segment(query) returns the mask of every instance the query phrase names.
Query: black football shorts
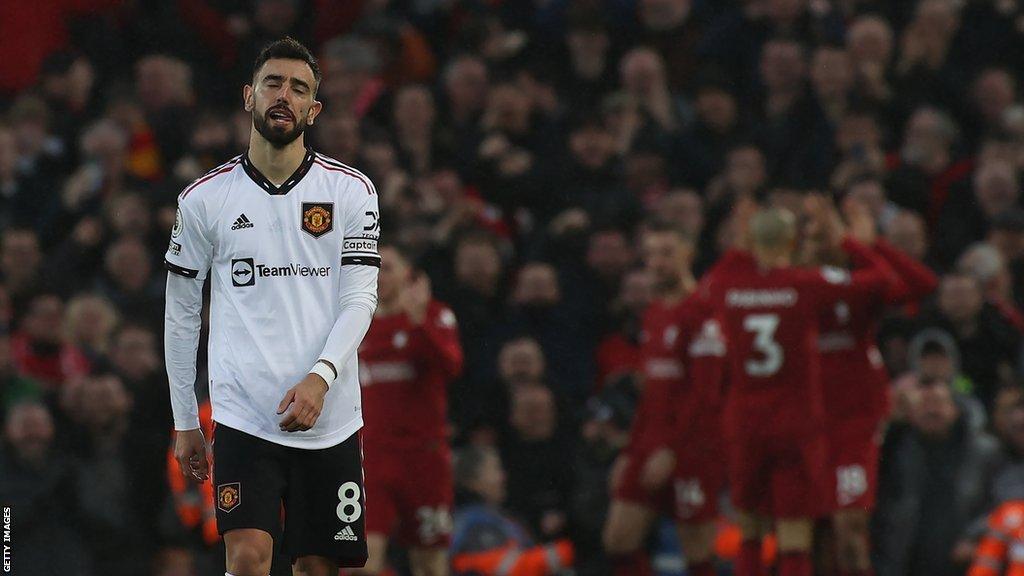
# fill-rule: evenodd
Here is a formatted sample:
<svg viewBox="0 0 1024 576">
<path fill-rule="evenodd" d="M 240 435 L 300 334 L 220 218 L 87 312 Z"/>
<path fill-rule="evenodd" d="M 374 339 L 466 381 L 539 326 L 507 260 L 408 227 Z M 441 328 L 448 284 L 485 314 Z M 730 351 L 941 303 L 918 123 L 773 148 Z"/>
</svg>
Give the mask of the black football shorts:
<svg viewBox="0 0 1024 576">
<path fill-rule="evenodd" d="M 255 528 L 263 530 L 275 537 L 283 532 L 280 550 L 293 561 L 302 556 L 319 556 L 336 559 L 340 567 L 363 567 L 367 558 L 364 515 L 365 504 L 360 440 L 357 433 L 336 446 L 313 450 L 283 446 L 219 424 L 215 428 L 213 446 L 213 477 L 218 531 L 222 534 L 232 529 Z"/>
</svg>

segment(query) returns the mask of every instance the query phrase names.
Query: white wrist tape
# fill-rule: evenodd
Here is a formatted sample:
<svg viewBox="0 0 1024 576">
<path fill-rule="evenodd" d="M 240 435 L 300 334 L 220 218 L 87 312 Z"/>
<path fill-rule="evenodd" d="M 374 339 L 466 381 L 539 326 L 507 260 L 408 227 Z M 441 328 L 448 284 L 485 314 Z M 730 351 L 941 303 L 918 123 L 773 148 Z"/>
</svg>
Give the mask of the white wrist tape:
<svg viewBox="0 0 1024 576">
<path fill-rule="evenodd" d="M 309 372 L 312 374 L 316 374 L 323 377 L 329 388 L 336 378 L 336 375 L 333 369 L 329 365 L 322 361 L 318 361 Z"/>
</svg>

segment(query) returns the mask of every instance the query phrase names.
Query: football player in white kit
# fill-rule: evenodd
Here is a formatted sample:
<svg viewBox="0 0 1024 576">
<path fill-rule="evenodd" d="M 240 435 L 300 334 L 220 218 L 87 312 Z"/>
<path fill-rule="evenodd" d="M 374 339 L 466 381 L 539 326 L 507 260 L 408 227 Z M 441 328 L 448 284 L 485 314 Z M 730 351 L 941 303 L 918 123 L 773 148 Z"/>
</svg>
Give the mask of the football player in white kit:
<svg viewBox="0 0 1024 576">
<path fill-rule="evenodd" d="M 212 445 L 218 527 L 226 543 L 226 568 L 228 576 L 266 576 L 270 571 L 275 539 L 281 537 L 281 550 L 292 559 L 294 575 L 336 576 L 339 566 L 362 566 L 366 559 L 361 451 L 357 432 L 362 425 L 356 350 L 368 328 L 376 305 L 379 223 L 377 195 L 372 182 L 361 172 L 306 148 L 302 131 L 314 122 L 323 105 L 315 99 L 321 73 L 313 55 L 297 41 L 287 38 L 268 45 L 257 58 L 251 84 L 244 87 L 244 105 L 253 120 L 248 150 L 198 179 L 182 191 L 165 261 L 168 273 L 165 319 L 165 353 L 176 430 L 175 453 L 182 473 L 202 483 L 211 477 L 206 442 L 200 429 L 194 388 L 203 284 L 209 278 L 211 284 L 209 383 L 215 429 Z"/>
</svg>

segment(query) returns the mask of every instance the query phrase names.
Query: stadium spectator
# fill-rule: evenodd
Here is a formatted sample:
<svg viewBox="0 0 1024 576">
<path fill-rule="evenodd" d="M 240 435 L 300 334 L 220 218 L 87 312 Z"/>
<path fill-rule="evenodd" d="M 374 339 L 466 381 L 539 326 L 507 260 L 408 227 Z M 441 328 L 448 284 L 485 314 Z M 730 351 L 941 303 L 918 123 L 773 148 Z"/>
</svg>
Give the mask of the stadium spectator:
<svg viewBox="0 0 1024 576">
<path fill-rule="evenodd" d="M 80 350 L 93 364 L 103 361 L 108 352 L 112 334 L 119 321 L 119 316 L 115 307 L 103 297 L 93 294 L 84 293 L 74 297 L 68 303 L 64 317 L 64 330 L 67 334 L 69 342 Z"/>
<path fill-rule="evenodd" d="M 977 126 L 972 126 L 973 134 L 989 134 L 997 132 L 1002 128 L 1006 112 L 1015 102 L 1017 98 L 1016 87 L 1017 81 L 1008 70 L 997 68 L 987 68 L 979 73 L 974 80 L 971 87 L 970 96 L 972 103 L 972 115 Z"/>
<path fill-rule="evenodd" d="M 969 391 L 981 400 L 986 407 L 990 407 L 996 390 L 1008 378 L 1016 361 L 1020 335 L 992 304 L 986 303 L 982 287 L 977 279 L 962 272 L 954 272 L 946 275 L 942 278 L 938 292 L 937 307 L 924 315 L 923 324 L 941 328 L 953 335 L 960 355 L 960 366 L 964 374 L 969 380 Z"/>
<path fill-rule="evenodd" d="M 534 544 L 534 539 L 525 528 L 501 509 L 506 497 L 507 479 L 498 453 L 491 448 L 467 447 L 457 454 L 454 466 L 457 495 L 457 506 L 454 522 L 452 552 L 452 567 L 455 575 L 482 574 L 488 576 L 501 574 L 506 564 L 510 564 L 508 571 L 525 576 L 542 576 L 558 574 L 573 564 L 573 547 L 568 541 L 562 540 L 543 546 Z"/>
<path fill-rule="evenodd" d="M 96 89 L 96 66 L 86 55 L 76 51 L 58 51 L 49 55 L 43 63 L 37 83 L 41 95 L 53 112 L 53 131 L 55 136 L 60 139 L 65 146 L 70 146 L 76 139 L 90 117 L 96 114 L 100 96 Z"/>
<path fill-rule="evenodd" d="M 722 160 L 727 151 L 740 140 L 746 127 L 740 111 L 734 87 L 724 78 L 713 72 L 708 72 L 696 86 L 693 106 L 696 116 L 693 122 L 682 130 L 673 146 L 673 164 L 672 175 L 674 182 L 703 188 L 711 178 L 723 169 Z"/>
<path fill-rule="evenodd" d="M 918 368 L 916 382 L 908 392 L 907 422 L 895 426 L 886 437 L 882 452 L 878 506 L 873 529 L 875 565 L 879 575 L 916 574 L 953 575 L 963 572 L 973 546 L 967 539 L 967 529 L 990 509 L 993 478 L 1002 462 L 999 446 L 993 438 L 969 425 L 963 407 L 956 401 L 951 374 L 943 362 L 921 362 Z"/>
<path fill-rule="evenodd" d="M 889 101 L 894 96 L 888 71 L 894 51 L 894 35 L 891 24 L 882 17 L 872 14 L 865 14 L 854 19 L 848 27 L 846 37 L 846 46 L 852 60 L 859 91 L 868 99 L 879 104 Z"/>
<path fill-rule="evenodd" d="M 29 301 L 37 292 L 47 286 L 43 274 L 43 256 L 37 234 L 31 229 L 12 227 L 5 229 L 0 237 L 0 269 L 7 292 L 12 302 L 16 320 L 22 316 Z"/>
<path fill-rule="evenodd" d="M 1014 208 L 995 217 L 992 222 L 986 241 L 997 248 L 1011 270 L 1013 293 L 1018 306 L 1024 304 L 1024 260 L 1024 211 L 1018 208 Z"/>
<path fill-rule="evenodd" d="M 19 124 L 7 125 L 0 123 L 0 224 L 5 230 L 19 225 L 36 227 L 44 224 L 52 215 L 54 204 L 48 196 L 48 186 L 54 186 L 54 181 L 46 179 L 40 172 L 44 170 L 49 173 L 57 172 L 51 167 L 36 166 L 36 159 L 20 150 L 21 145 L 19 140 L 27 140 L 19 132 L 29 131 L 20 128 Z M 18 110 L 14 109 L 10 112 L 13 118 Z M 44 105 L 42 113 L 47 113 Z"/>
<path fill-rule="evenodd" d="M 558 203 L 550 208 L 548 213 L 539 215 L 546 221 L 554 216 L 553 212 L 574 208 L 579 208 L 598 220 L 606 220 L 616 218 L 627 218 L 636 211 L 636 200 L 626 193 L 616 176 L 622 165 L 615 153 L 615 139 L 599 117 L 588 111 L 583 111 L 573 118 L 568 134 L 568 157 L 558 185 L 559 193 Z"/>
<path fill-rule="evenodd" d="M 951 265 L 969 244 L 983 239 L 993 218 L 1017 205 L 1020 193 L 1017 172 L 1011 163 L 1001 160 L 991 160 L 978 166 L 972 179 L 973 196 L 958 195 L 949 199 L 936 227 L 935 256 L 938 264 L 946 266 Z"/>
<path fill-rule="evenodd" d="M 628 272 L 623 279 L 619 295 L 609 306 L 610 323 L 608 332 L 602 341 L 598 343 L 595 353 L 597 376 L 595 383 L 595 394 L 621 378 L 633 375 L 640 369 L 640 357 L 639 353 L 640 335 L 643 313 L 653 296 L 652 279 L 646 271 L 639 269 Z"/>
<path fill-rule="evenodd" d="M 473 54 L 464 54 L 451 59 L 443 74 L 444 88 L 443 113 L 449 124 L 458 134 L 464 134 L 480 116 L 486 103 L 488 80 L 488 70 L 483 60 Z"/>
<path fill-rule="evenodd" d="M 81 519 L 86 530 L 86 542 L 93 556 L 97 571 L 103 574 L 132 575 L 148 570 L 154 553 L 156 525 L 147 514 L 162 509 L 167 491 L 163 476 L 152 474 L 146 464 L 152 465 L 156 455 L 142 450 L 154 447 L 145 443 L 146 438 L 130 428 L 132 399 L 119 377 L 109 372 L 98 372 L 82 379 L 71 393 L 68 404 L 69 414 L 78 431 L 65 442 L 75 461 L 75 473 L 79 481 L 76 485 L 74 495 L 81 506 Z"/>
<path fill-rule="evenodd" d="M 636 406 L 637 387 L 631 376 L 624 375 L 608 385 L 588 401 L 580 433 L 580 446 L 572 466 L 575 476 L 570 503 L 570 515 L 573 540 L 578 549 L 577 568 L 578 574 L 595 575 L 607 573 L 608 563 L 602 542 L 602 535 L 609 504 L 609 475 L 616 457 L 628 444 L 631 424 Z"/>
<path fill-rule="evenodd" d="M 623 56 L 620 65 L 620 83 L 624 93 L 636 101 L 639 105 L 640 109 L 654 130 L 665 133 L 674 132 L 680 124 L 682 115 L 681 104 L 676 98 L 669 86 L 665 62 L 659 53 L 649 48 L 636 48 Z"/>
<path fill-rule="evenodd" d="M 922 0 L 914 6 L 911 21 L 905 26 L 900 40 L 901 48 L 894 70 L 897 77 L 897 87 L 903 107 L 912 107 L 922 102 L 937 102 L 945 108 L 954 108 L 961 103 L 960 90 L 956 82 L 963 81 L 963 71 L 953 57 L 955 50 L 953 41 L 962 23 L 961 7 L 945 0 Z"/>
<path fill-rule="evenodd" d="M 394 97 L 392 123 L 391 127 L 396 142 L 402 168 L 413 177 L 429 172 L 432 168 L 445 160 L 446 147 L 437 124 L 437 111 L 433 95 L 429 89 L 422 85 L 408 85 L 397 90 Z"/>
<path fill-rule="evenodd" d="M 899 210 L 892 218 L 884 228 L 887 239 L 907 254 L 920 261 L 924 261 L 929 251 L 929 241 L 924 220 L 918 213 L 908 210 Z"/>
<path fill-rule="evenodd" d="M 550 389 L 542 384 L 527 384 L 511 389 L 508 427 L 505 437 L 499 442 L 508 477 L 508 508 L 529 525 L 533 534 L 546 541 L 566 535 L 568 502 L 572 487 L 573 474 L 570 469 L 559 464 L 567 453 L 571 453 L 574 448 L 567 438 L 566 433 L 560 420 L 555 396 Z"/>
<path fill-rule="evenodd" d="M 18 330 L 12 337 L 11 343 L 14 362 L 19 372 L 34 378 L 42 385 L 47 393 L 54 393 L 70 380 L 88 372 L 90 363 L 86 356 L 77 348 L 66 341 L 62 328 L 63 310 L 63 303 L 56 295 L 41 293 L 32 299 Z"/>
<path fill-rule="evenodd" d="M 131 400 L 131 409 L 127 433 L 129 448 L 137 462 L 138 470 L 132 471 L 138 478 L 137 492 L 150 492 L 140 497 L 141 516 L 145 518 L 158 518 L 166 500 L 168 491 L 161 468 L 165 458 L 164 452 L 171 442 L 172 420 L 168 390 L 163 380 L 162 365 L 158 351 L 158 342 L 152 329 L 139 324 L 123 323 L 112 335 L 109 356 L 109 368 L 118 376 Z"/>
<path fill-rule="evenodd" d="M 1024 388 L 1012 385 L 1002 388 L 997 395 L 992 413 L 992 431 L 1001 443 L 1008 460 L 993 481 L 993 498 L 996 503 L 1003 503 L 1013 500 L 1024 499 Z"/>
<path fill-rule="evenodd" d="M 32 379 L 22 376 L 16 371 L 13 363 L 10 334 L 5 331 L 0 331 L 0 421 L 6 422 L 9 410 L 18 404 L 28 400 L 38 400 L 41 396 L 40 385 Z"/>
<path fill-rule="evenodd" d="M 49 410 L 42 404 L 27 399 L 10 407 L 4 425 L 3 447 L 0 453 L 0 498 L 17 513 L 18 553 L 12 554 L 13 568 L 22 571 L 40 571 L 78 576 L 90 576 L 104 573 L 94 570 L 90 553 L 83 540 L 85 525 L 74 486 L 83 479 L 77 478 L 68 459 L 54 450 L 55 426 Z M 53 542 L 61 542 L 61 553 L 54 553 Z"/>
<path fill-rule="evenodd" d="M 609 24 L 607 16 L 601 9 L 584 3 L 579 3 L 570 7 L 567 16 L 568 21 L 565 37 L 565 60 L 561 65 L 566 74 L 557 80 L 560 84 L 560 97 L 569 109 L 594 109 L 599 103 L 602 95 L 610 91 L 614 86 L 612 54 L 612 38 L 608 28 Z"/>
<path fill-rule="evenodd" d="M 124 237 L 114 242 L 107 250 L 104 259 L 105 276 L 97 282 L 97 290 L 117 306 L 127 317 L 131 317 L 148 326 L 155 327 L 160 326 L 161 316 L 159 307 L 161 291 L 158 281 L 153 275 L 153 266 L 145 245 L 137 239 Z"/>
<path fill-rule="evenodd" d="M 453 249 L 452 266 L 454 273 L 453 281 L 447 286 L 440 286 L 438 298 L 451 304 L 460 325 L 460 337 L 466 360 L 463 375 L 452 387 L 450 411 L 461 435 L 468 432 L 470 428 L 478 424 L 491 390 L 489 383 L 494 381 L 497 350 L 502 337 L 500 326 L 505 314 L 503 306 L 505 287 L 502 283 L 505 272 L 498 241 L 493 235 L 478 231 L 465 234 L 457 240 Z"/>
<path fill-rule="evenodd" d="M 907 122 L 898 155 L 889 159 L 889 173 L 886 187 L 895 203 L 925 216 L 928 223 L 934 226 L 951 193 L 951 186 L 969 177 L 971 166 L 970 161 L 958 161 L 954 147 L 959 137 L 957 126 L 949 115 L 933 107 L 921 107 L 916 110 Z"/>
<path fill-rule="evenodd" d="M 1011 323 L 1018 332 L 1024 332 L 1024 317 L 1014 301 L 1012 278 L 1010 270 L 998 249 L 989 244 L 979 242 L 968 248 L 960 257 L 957 264 L 957 269 L 974 277 L 983 288 L 985 300 L 996 307 L 1002 316 Z"/>
<path fill-rule="evenodd" d="M 886 229 L 899 212 L 899 207 L 889 201 L 882 181 L 876 177 L 868 175 L 849 181 L 845 187 L 846 196 L 861 204 L 865 205 L 869 210 L 872 218 L 880 229 Z"/>
<path fill-rule="evenodd" d="M 566 304 L 559 282 L 555 268 L 549 264 L 538 262 L 526 263 L 520 270 L 511 295 L 509 323 L 512 333 L 529 335 L 537 340 L 549 361 L 548 374 L 559 395 L 576 400 L 585 398 L 591 387 L 593 352 L 593 343 L 581 327 L 581 323 Z"/>
</svg>

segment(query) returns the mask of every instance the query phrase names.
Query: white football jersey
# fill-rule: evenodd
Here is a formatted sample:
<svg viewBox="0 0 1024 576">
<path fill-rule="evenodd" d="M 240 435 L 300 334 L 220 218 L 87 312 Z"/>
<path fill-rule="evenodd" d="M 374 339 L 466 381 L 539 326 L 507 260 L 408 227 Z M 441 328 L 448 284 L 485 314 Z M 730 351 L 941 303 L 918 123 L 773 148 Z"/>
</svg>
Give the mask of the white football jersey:
<svg viewBox="0 0 1024 576">
<path fill-rule="evenodd" d="M 375 187 L 365 175 L 339 162 L 308 150 L 302 164 L 284 184 L 276 187 L 253 166 L 246 154 L 236 157 L 189 185 L 179 197 L 177 214 L 165 260 L 169 271 L 186 277 L 211 280 L 209 359 L 209 385 L 214 421 L 282 445 L 313 449 L 336 445 L 362 427 L 357 354 L 352 354 L 325 396 L 323 410 L 314 427 L 307 431 L 282 432 L 277 407 L 287 390 L 302 380 L 317 360 L 338 317 L 344 290 L 366 290 L 375 296 L 380 260 L 377 245 L 379 236 L 378 203 Z"/>
</svg>

